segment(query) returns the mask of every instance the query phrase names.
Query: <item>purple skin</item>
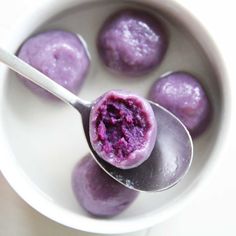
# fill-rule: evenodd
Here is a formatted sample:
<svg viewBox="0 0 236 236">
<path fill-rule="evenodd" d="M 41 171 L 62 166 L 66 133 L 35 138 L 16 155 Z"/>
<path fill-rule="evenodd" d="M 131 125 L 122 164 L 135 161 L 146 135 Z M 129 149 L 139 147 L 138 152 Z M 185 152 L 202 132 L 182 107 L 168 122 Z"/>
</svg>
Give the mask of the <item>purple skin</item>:
<svg viewBox="0 0 236 236">
<path fill-rule="evenodd" d="M 99 98 L 94 104 L 91 110 L 90 117 L 90 140 L 93 148 L 101 158 L 117 168 L 124 169 L 130 169 L 138 166 L 148 159 L 155 145 L 157 132 L 157 126 L 154 113 L 149 103 L 144 99 L 138 96 L 128 92 L 120 90 L 111 90 Z"/>
<path fill-rule="evenodd" d="M 201 134 L 206 128 L 210 120 L 211 114 L 211 107 L 207 96 L 203 88 L 196 78 L 192 75 L 188 73 L 184 72 L 173 72 L 162 77 L 154 83 L 150 90 L 148 95 L 149 99 L 161 105 L 170 111 L 178 117 L 183 123 L 187 128 L 192 136 L 195 137 Z"/>
<path fill-rule="evenodd" d="M 72 176 L 72 187 L 75 195 L 77 199 L 80 204 L 86 211 L 95 216 L 102 217 L 111 217 L 116 215 L 120 213 L 126 209 L 136 198 L 139 193 L 126 187 L 125 187 L 113 179 L 100 168 L 96 162 L 95 162 L 90 154 L 89 154 L 81 160 L 75 167 Z"/>
<path fill-rule="evenodd" d="M 97 43 L 99 53 L 105 65 L 114 71 L 129 76 L 140 76 L 149 72 L 160 64 L 165 54 L 168 43 L 166 32 L 162 25 L 162 23 L 153 16 L 144 11 L 131 9 L 121 10 L 107 19 L 99 33 Z"/>
<path fill-rule="evenodd" d="M 56 82 L 72 92 L 77 94 L 81 87 L 87 73 L 90 65 L 90 61 L 86 50 L 83 44 L 79 38 L 76 34 L 64 31 L 58 30 L 53 30 L 51 31 L 43 32 L 26 40 L 20 49 L 17 56 Z M 34 92 L 44 97 L 55 98 L 55 97 L 46 91 L 33 83 L 29 81 L 24 78 L 23 80 L 24 84 Z"/>
</svg>

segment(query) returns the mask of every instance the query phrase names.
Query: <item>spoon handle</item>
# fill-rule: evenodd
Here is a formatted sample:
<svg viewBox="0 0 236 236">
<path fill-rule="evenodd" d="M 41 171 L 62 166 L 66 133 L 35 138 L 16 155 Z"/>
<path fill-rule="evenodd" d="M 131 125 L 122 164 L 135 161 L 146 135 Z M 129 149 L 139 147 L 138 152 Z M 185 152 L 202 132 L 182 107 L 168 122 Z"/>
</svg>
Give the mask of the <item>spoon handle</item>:
<svg viewBox="0 0 236 236">
<path fill-rule="evenodd" d="M 66 89 L 49 78 L 48 77 L 31 66 L 14 55 L 8 52 L 0 47 L 0 61 L 5 64 L 14 71 L 25 77 L 27 79 L 48 91 L 49 92 L 54 95 L 68 104 L 73 106 L 80 110 L 78 105 L 80 105 L 81 109 L 89 104 L 88 102 L 84 101 Z"/>
</svg>

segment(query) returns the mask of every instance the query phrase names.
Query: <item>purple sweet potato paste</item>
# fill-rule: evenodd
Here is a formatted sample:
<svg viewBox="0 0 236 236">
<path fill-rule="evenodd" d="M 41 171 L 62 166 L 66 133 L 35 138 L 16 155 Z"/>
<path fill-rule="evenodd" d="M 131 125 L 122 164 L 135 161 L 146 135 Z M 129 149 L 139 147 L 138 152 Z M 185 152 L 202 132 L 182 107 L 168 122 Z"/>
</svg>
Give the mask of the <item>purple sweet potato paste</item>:
<svg viewBox="0 0 236 236">
<path fill-rule="evenodd" d="M 116 215 L 120 213 L 126 209 L 136 198 L 138 196 L 138 192 L 125 187 L 113 179 L 100 168 L 96 162 L 95 162 L 90 154 L 85 157 L 76 165 L 72 174 L 72 187 L 75 195 L 79 203 L 86 211 L 95 216 L 102 217 L 111 217 Z"/>
<path fill-rule="evenodd" d="M 198 80 L 192 75 L 188 73 L 184 72 L 173 72 L 162 77 L 155 82 L 151 88 L 148 95 L 149 99 L 161 105 L 170 111 L 174 114 L 180 119 L 190 132 L 193 137 L 195 137 L 203 132 L 206 128 L 209 123 L 211 116 L 211 107 L 207 96 L 203 88 Z"/>
<path fill-rule="evenodd" d="M 97 41 L 98 51 L 102 59 L 106 66 L 116 72 L 120 72 L 122 74 L 132 76 L 139 76 L 149 72 L 160 64 L 165 54 L 168 43 L 166 31 L 161 22 L 149 13 L 141 10 L 128 9 L 117 12 L 106 20 L 99 33 Z"/>
<path fill-rule="evenodd" d="M 114 166 L 123 169 L 128 169 L 136 167 L 144 162 L 150 155 L 155 144 L 156 138 L 157 126 L 154 113 L 149 103 L 144 99 L 131 93 L 120 90 L 111 90 L 98 99 L 93 106 L 90 115 L 90 140 L 93 147 L 100 157 Z"/>
<path fill-rule="evenodd" d="M 77 35 L 73 33 L 60 30 L 53 30 L 45 32 L 36 35 L 26 40 L 20 49 L 17 55 L 20 58 L 56 82 L 72 92 L 77 94 L 81 87 L 89 68 L 90 62 L 86 49 L 80 39 Z M 49 93 L 45 90 L 41 88 L 33 83 L 25 79 L 23 79 L 24 84 L 34 92 L 42 96 L 51 98 L 55 97 Z"/>
</svg>

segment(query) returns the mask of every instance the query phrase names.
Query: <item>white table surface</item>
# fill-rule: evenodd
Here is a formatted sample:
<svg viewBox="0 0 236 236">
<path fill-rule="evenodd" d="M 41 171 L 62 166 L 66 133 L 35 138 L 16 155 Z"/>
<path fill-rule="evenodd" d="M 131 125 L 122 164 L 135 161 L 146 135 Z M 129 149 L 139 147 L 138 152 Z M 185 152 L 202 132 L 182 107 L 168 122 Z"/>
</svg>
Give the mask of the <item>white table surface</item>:
<svg viewBox="0 0 236 236">
<path fill-rule="evenodd" d="M 235 139 L 232 138 L 232 142 L 229 145 L 228 152 L 223 156 L 220 164 L 213 175 L 210 182 L 201 191 L 186 208 L 170 219 L 150 229 L 126 235 L 134 236 L 192 236 L 207 235 L 222 236 L 220 235 L 232 236 L 236 236 L 236 183 L 236 152 L 234 148 Z M 50 220 L 38 213 L 17 196 L 15 192 L 11 189 L 0 173 L 0 235 L 7 236 L 60 236 L 64 235 L 69 236 L 79 235 L 84 236 L 94 235 L 70 229 L 54 222 Z M 236 3 L 231 0 L 218 1 L 204 0 L 178 0 L 184 6 L 192 11 L 208 29 L 218 45 L 225 59 L 229 74 L 236 92 L 236 61 L 235 57 L 236 51 L 236 29 L 235 25 L 236 19 Z M 24 14 L 24 10 L 33 7 L 38 7 L 46 1 L 56 1 L 54 0 L 0 0 L 0 41 L 4 32 L 11 29 L 11 25 Z M 233 131 L 236 131 L 236 125 L 230 130 L 233 138 Z M 236 112 L 234 112 L 231 120 L 236 120 Z M 234 95 L 233 101 L 236 99 L 236 95 Z"/>
</svg>

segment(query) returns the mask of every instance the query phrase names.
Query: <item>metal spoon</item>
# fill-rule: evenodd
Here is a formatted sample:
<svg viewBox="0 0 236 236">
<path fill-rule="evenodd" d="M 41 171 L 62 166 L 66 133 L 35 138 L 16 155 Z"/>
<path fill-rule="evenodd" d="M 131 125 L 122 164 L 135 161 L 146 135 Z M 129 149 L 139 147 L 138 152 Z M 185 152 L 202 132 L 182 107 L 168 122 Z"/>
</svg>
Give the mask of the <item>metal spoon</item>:
<svg viewBox="0 0 236 236">
<path fill-rule="evenodd" d="M 193 145 L 189 133 L 183 124 L 171 113 L 159 105 L 149 101 L 155 114 L 158 126 L 157 140 L 155 146 L 149 159 L 138 167 L 133 169 L 124 170 L 116 168 L 101 159 L 93 149 L 90 142 L 89 135 L 89 117 L 91 108 L 93 104 L 81 99 L 40 72 L 29 65 L 12 54 L 0 48 L 0 60 L 10 68 L 46 90 L 73 107 L 81 113 L 85 135 L 93 157 L 103 170 L 119 182 L 124 185 L 135 190 L 142 191 L 160 191 L 165 190 L 173 186 L 182 179 L 189 169 L 192 161 L 193 151 Z"/>
</svg>

